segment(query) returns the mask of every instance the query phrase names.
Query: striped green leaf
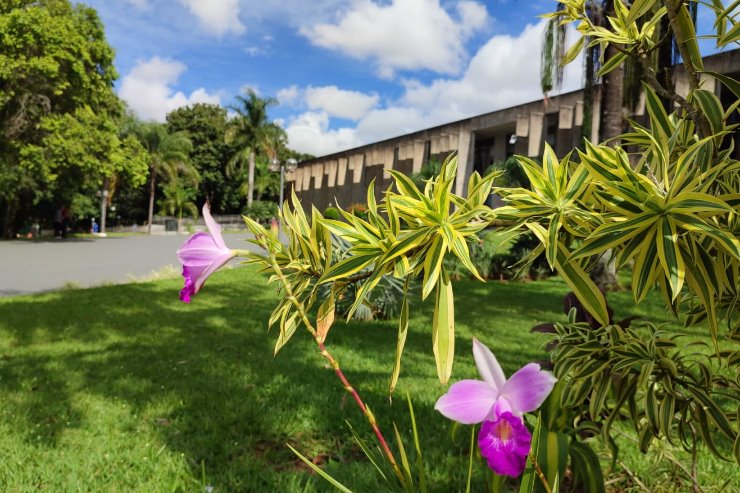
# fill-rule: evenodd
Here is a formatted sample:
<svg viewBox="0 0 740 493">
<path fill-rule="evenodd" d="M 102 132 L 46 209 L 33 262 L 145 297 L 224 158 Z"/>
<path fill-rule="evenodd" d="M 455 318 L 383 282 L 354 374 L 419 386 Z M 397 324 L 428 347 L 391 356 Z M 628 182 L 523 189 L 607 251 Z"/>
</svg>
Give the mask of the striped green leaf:
<svg viewBox="0 0 740 493">
<path fill-rule="evenodd" d="M 607 74 L 617 68 L 623 63 L 626 58 L 627 54 L 622 52 L 617 52 L 603 64 L 599 70 L 598 69 L 597 75 L 601 77 Z"/>
<path fill-rule="evenodd" d="M 294 448 L 290 444 L 286 443 L 286 446 L 297 456 L 309 467 L 338 490 L 344 493 L 353 493 L 351 490 L 336 480 L 311 461 L 301 454 Z"/>
<path fill-rule="evenodd" d="M 422 288 L 422 298 L 425 299 L 436 285 L 439 278 L 442 267 L 442 263 L 448 247 L 446 237 L 438 235 L 433 238 L 431 246 L 425 253 L 423 265 L 424 273 Z"/>
<path fill-rule="evenodd" d="M 711 91 L 701 89 L 697 89 L 691 94 L 699 107 L 706 117 L 710 125 L 713 134 L 718 134 L 724 130 L 724 112 L 719 98 Z"/>
<path fill-rule="evenodd" d="M 372 262 L 375 260 L 376 256 L 371 254 L 366 255 L 356 255 L 348 257 L 333 265 L 326 271 L 320 279 L 318 283 L 324 283 L 347 277 L 357 273 L 368 266 Z"/>
<path fill-rule="evenodd" d="M 551 215 L 548 231 L 548 236 L 546 246 L 546 258 L 551 269 L 554 269 L 555 261 L 558 249 L 558 236 L 562 223 L 562 215 L 558 213 Z"/>
<path fill-rule="evenodd" d="M 538 479 L 534 465 L 532 463 L 531 457 L 538 457 L 539 453 L 540 440 L 540 436 L 543 429 L 543 426 L 541 413 L 538 413 L 536 422 L 531 440 L 531 449 L 526 462 L 520 485 L 519 493 L 533 493 L 536 483 Z"/>
<path fill-rule="evenodd" d="M 666 138 L 673 134 L 673 127 L 669 120 L 668 116 L 660 99 L 652 88 L 647 84 L 643 82 L 643 88 L 646 98 L 646 106 L 650 119 L 652 128 L 660 132 L 661 135 Z"/>
<path fill-rule="evenodd" d="M 385 253 L 380 262 L 380 264 L 385 264 L 415 248 L 422 247 L 430 234 L 428 229 L 424 228 L 424 229 L 413 230 L 403 234 L 393 244 Z"/>
<path fill-rule="evenodd" d="M 675 212 L 708 215 L 720 214 L 733 212 L 733 208 L 717 197 L 705 193 L 685 192 L 678 195 L 667 204 L 667 210 L 671 213 L 677 213 Z"/>
<path fill-rule="evenodd" d="M 454 315 L 454 302 L 452 286 L 450 279 L 443 273 L 437 286 L 436 303 L 433 318 L 432 334 L 433 342 L 433 348 L 438 376 L 440 383 L 445 384 L 449 381 L 451 374 L 454 357 L 454 340 L 455 336 Z"/>
<path fill-rule="evenodd" d="M 721 47 L 740 41 L 740 23 L 733 23 L 731 28 L 727 30 L 727 31 L 724 35 L 720 37 L 717 44 Z"/>
<path fill-rule="evenodd" d="M 576 296 L 590 314 L 603 325 L 609 325 L 609 318 L 606 307 L 606 303 L 602 294 L 598 288 L 593 282 L 585 271 L 579 266 L 577 262 L 567 262 L 568 252 L 564 246 L 559 244 L 557 254 L 555 258 L 555 268 L 569 287 L 571 288 Z M 526 225 L 538 238 L 543 245 L 547 244 L 547 234 L 544 228 L 540 224 L 531 223 Z"/>
<path fill-rule="evenodd" d="M 640 303 L 649 291 L 655 279 L 658 260 L 657 255 L 655 234 L 656 236 L 657 224 L 646 232 L 644 240 L 637 249 L 638 251 L 633 268 L 632 287 L 634 297 L 636 303 Z"/>
<path fill-rule="evenodd" d="M 671 300 L 675 301 L 679 294 L 683 285 L 685 274 L 684 262 L 680 252 L 678 241 L 678 237 L 675 222 L 670 218 L 661 218 L 657 224 L 657 248 L 658 258 L 664 270 L 669 283 L 671 294 Z"/>
<path fill-rule="evenodd" d="M 626 21 L 627 24 L 631 24 L 635 22 L 638 18 L 642 16 L 650 10 L 659 1 L 655 0 L 635 0 L 632 4 L 629 11 Z"/>
<path fill-rule="evenodd" d="M 401 194 L 423 202 L 424 197 L 410 178 L 406 175 L 396 170 L 389 170 L 395 181 L 395 186 Z"/>
<path fill-rule="evenodd" d="M 678 25 L 682 39 L 677 42 L 682 42 L 687 51 L 691 62 L 699 71 L 704 69 L 702 56 L 698 44 L 694 25 L 685 3 L 681 3 L 678 7 L 677 17 Z M 724 42 L 720 39 L 720 45 Z M 729 31 L 726 36 L 731 33 Z M 739 32 L 735 35 L 740 35 Z"/>
<path fill-rule="evenodd" d="M 466 240 L 462 235 L 455 233 L 454 236 L 454 240 L 451 244 L 452 251 L 468 270 L 480 281 L 485 282 L 479 273 L 477 268 L 471 259 L 469 249 Z"/>
<path fill-rule="evenodd" d="M 573 465 L 574 483 L 578 485 L 582 485 L 582 490 L 591 493 L 605 493 L 605 487 L 604 480 L 598 456 L 588 444 L 572 440 L 568 449 Z"/>
<path fill-rule="evenodd" d="M 704 72 L 705 73 L 715 78 L 721 82 L 729 89 L 734 93 L 737 98 L 740 98 L 740 82 L 734 78 L 726 75 L 715 72 L 709 71 Z"/>
<path fill-rule="evenodd" d="M 401 360 L 408 332 L 409 309 L 408 298 L 407 300 L 409 280 L 407 278 L 404 284 L 404 293 L 400 312 L 396 351 L 394 361 L 394 365 L 391 376 L 389 387 L 389 394 L 393 393 L 396 387 L 400 374 L 401 364 Z"/>
<path fill-rule="evenodd" d="M 579 54 L 583 50 L 585 43 L 586 38 L 583 36 L 579 36 L 576 42 L 571 46 L 568 49 L 563 56 L 560 62 L 560 66 L 564 66 L 572 62 Z"/>
<path fill-rule="evenodd" d="M 730 232 L 723 231 L 701 219 L 688 214 L 673 213 L 670 217 L 681 227 L 689 231 L 701 233 L 709 237 L 716 242 L 717 246 L 721 248 L 738 259 L 740 259 L 740 241 Z"/>
</svg>

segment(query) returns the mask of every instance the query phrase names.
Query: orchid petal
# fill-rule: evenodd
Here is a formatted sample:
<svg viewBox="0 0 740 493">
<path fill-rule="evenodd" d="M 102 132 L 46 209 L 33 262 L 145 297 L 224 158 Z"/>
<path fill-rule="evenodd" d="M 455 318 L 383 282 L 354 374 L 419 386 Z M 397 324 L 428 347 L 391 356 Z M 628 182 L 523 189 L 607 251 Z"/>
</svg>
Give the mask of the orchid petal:
<svg viewBox="0 0 740 493">
<path fill-rule="evenodd" d="M 232 259 L 235 255 L 235 253 L 230 251 L 228 254 L 225 254 L 217 258 L 209 265 L 206 268 L 195 280 L 195 286 L 194 293 L 197 293 L 201 288 L 205 282 L 207 278 L 217 270 L 222 267 Z"/>
<path fill-rule="evenodd" d="M 202 211 L 203 215 L 206 225 L 214 240 L 217 246 L 221 249 L 225 249 L 227 248 L 224 242 L 221 232 L 221 228 L 219 224 L 215 222 L 210 213 L 210 205 L 206 202 L 203 207 Z"/>
<path fill-rule="evenodd" d="M 496 401 L 498 392 L 485 382 L 477 380 L 463 380 L 452 385 L 446 394 L 439 398 L 434 408 L 448 418 L 463 424 L 473 424 L 481 422 L 488 416 Z"/>
<path fill-rule="evenodd" d="M 501 367 L 496 358 L 489 348 L 475 338 L 473 340 L 473 353 L 478 371 L 483 380 L 499 392 L 503 388 L 506 381 L 505 375 Z"/>
<path fill-rule="evenodd" d="M 200 232 L 191 236 L 181 247 L 177 252 L 178 258 L 183 265 L 208 265 L 212 262 L 214 258 L 222 255 L 229 249 L 222 249 L 217 246 L 212 236 L 204 232 Z"/>
<path fill-rule="evenodd" d="M 478 443 L 482 456 L 486 458 L 488 465 L 496 474 L 517 477 L 523 472 L 530 449 L 532 436 L 524 424 L 522 418 L 506 412 L 490 420 L 485 421 L 481 427 L 478 437 Z"/>
<path fill-rule="evenodd" d="M 557 380 L 550 372 L 541 370 L 540 365 L 533 363 L 529 363 L 512 375 L 502 388 L 500 395 L 507 400 L 515 414 L 520 414 L 533 411 L 540 407 L 552 390 L 553 386 Z"/>
</svg>

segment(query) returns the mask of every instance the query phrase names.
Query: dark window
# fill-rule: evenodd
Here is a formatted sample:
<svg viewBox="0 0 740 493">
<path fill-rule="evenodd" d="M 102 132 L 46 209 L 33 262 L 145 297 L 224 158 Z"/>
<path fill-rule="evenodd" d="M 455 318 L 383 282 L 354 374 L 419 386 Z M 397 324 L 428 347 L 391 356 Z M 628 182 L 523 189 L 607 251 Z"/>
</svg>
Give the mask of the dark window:
<svg viewBox="0 0 740 493">
<path fill-rule="evenodd" d="M 559 123 L 559 113 L 553 113 L 551 114 L 547 114 L 545 118 L 545 137 L 544 141 L 548 143 L 555 150 L 557 143 L 557 134 Z"/>
<path fill-rule="evenodd" d="M 490 137 L 488 138 L 476 138 L 475 141 L 474 170 L 479 172 L 482 175 L 488 167 L 494 162 L 495 141 L 495 137 Z"/>
</svg>

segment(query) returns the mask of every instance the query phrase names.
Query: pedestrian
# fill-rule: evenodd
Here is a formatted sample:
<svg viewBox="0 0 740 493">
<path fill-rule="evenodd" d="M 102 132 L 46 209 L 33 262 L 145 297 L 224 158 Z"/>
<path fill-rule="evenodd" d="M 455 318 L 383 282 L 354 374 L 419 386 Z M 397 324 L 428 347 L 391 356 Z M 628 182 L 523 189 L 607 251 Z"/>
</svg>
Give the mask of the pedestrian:
<svg viewBox="0 0 740 493">
<path fill-rule="evenodd" d="M 64 206 L 62 206 L 61 211 L 61 237 L 66 238 L 68 232 L 70 227 L 70 214 L 68 209 Z"/>
<path fill-rule="evenodd" d="M 53 218 L 54 237 L 58 238 L 62 237 L 62 235 L 63 207 L 57 208 L 54 213 Z"/>
</svg>

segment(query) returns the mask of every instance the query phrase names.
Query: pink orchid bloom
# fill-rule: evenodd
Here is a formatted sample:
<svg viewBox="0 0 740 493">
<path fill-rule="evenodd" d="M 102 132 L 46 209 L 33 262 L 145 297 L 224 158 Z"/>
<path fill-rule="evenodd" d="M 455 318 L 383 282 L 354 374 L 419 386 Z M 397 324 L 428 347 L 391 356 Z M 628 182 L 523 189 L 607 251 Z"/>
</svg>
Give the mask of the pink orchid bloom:
<svg viewBox="0 0 740 493">
<path fill-rule="evenodd" d="M 448 418 L 464 424 L 474 424 L 483 422 L 479 435 L 479 446 L 490 467 L 498 474 L 517 476 L 523 471 L 531 441 L 531 435 L 524 424 L 522 417 L 524 413 L 533 411 L 539 408 L 552 390 L 557 379 L 549 372 L 543 371 L 537 363 L 529 363 L 516 372 L 507 380 L 501 367 L 491 350 L 474 338 L 473 343 L 473 353 L 477 368 L 483 380 L 463 380 L 452 385 L 446 393 L 436 402 L 435 409 Z"/>
<path fill-rule="evenodd" d="M 508 412 L 503 412 L 492 420 L 483 421 L 478 437 L 478 442 L 482 457 L 486 458 L 488 466 L 497 474 L 515 477 L 520 476 L 526 465 L 526 459 L 531 447 L 531 434 L 524 424 L 522 418 L 515 416 Z"/>
<path fill-rule="evenodd" d="M 209 205 L 205 203 L 202 211 L 209 233 L 201 232 L 192 235 L 180 248 L 177 252 L 178 258 L 183 266 L 182 274 L 185 279 L 184 287 L 180 293 L 180 300 L 186 303 L 190 303 L 190 297 L 199 291 L 208 277 L 231 260 L 237 253 L 226 247 L 221 234 L 221 228 L 213 219 L 210 213 Z"/>
</svg>

